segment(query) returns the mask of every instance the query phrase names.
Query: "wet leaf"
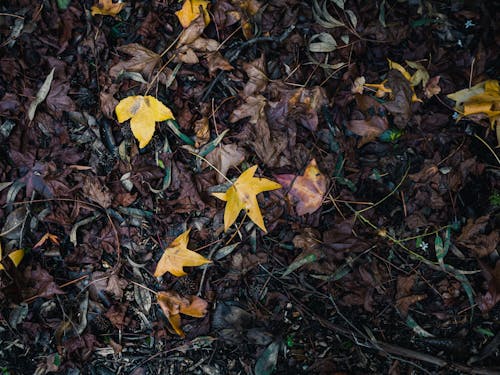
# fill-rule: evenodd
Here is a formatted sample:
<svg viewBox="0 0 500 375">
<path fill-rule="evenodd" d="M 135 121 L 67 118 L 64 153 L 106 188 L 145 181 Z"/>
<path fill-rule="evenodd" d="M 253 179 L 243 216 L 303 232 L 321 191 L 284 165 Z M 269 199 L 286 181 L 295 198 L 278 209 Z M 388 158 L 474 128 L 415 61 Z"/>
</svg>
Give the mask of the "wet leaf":
<svg viewBox="0 0 500 375">
<path fill-rule="evenodd" d="M 389 127 L 387 117 L 374 116 L 367 120 L 352 120 L 347 123 L 347 129 L 348 129 L 355 134 L 361 137 L 358 144 L 358 147 L 361 147 L 365 144 L 371 142 L 375 140 L 385 132 Z"/>
<path fill-rule="evenodd" d="M 278 359 L 278 354 L 281 347 L 281 342 L 275 341 L 268 345 L 269 346 L 265 349 L 257 360 L 255 366 L 255 374 L 264 375 L 271 375 L 274 371 L 276 367 Z"/>
<path fill-rule="evenodd" d="M 337 47 L 337 43 L 331 34 L 325 33 L 321 33 L 319 34 L 315 34 L 310 40 L 309 46 L 309 50 L 312 52 L 326 53 L 334 51 Z"/>
<path fill-rule="evenodd" d="M 195 296 L 189 296 L 183 297 L 173 291 L 162 291 L 157 294 L 158 302 L 163 312 L 178 335 L 182 337 L 186 337 L 181 327 L 181 321 L 180 314 L 184 314 L 192 317 L 201 318 L 205 316 L 207 312 L 208 304 L 206 301 L 199 297 Z"/>
<path fill-rule="evenodd" d="M 52 68 L 51 72 L 48 74 L 44 82 L 37 93 L 36 97 L 30 105 L 29 109 L 28 110 L 28 117 L 31 122 L 34 119 L 35 113 L 38 105 L 44 101 L 48 94 L 50 90 L 52 82 L 55 69 L 56 68 Z"/>
<path fill-rule="evenodd" d="M 290 174 L 277 175 L 276 178 L 280 184 L 282 184 L 284 188 L 289 189 L 289 194 L 297 203 L 296 210 L 298 215 L 312 214 L 321 207 L 324 195 L 325 195 L 328 187 L 328 179 L 319 169 L 316 160 L 312 159 L 306 168 L 303 175 L 299 176 Z"/>
<path fill-rule="evenodd" d="M 185 1 L 181 9 L 175 13 L 183 27 L 186 28 L 190 25 L 192 21 L 196 19 L 203 12 L 203 18 L 206 26 L 210 23 L 210 17 L 206 7 L 210 4 L 210 1 L 204 0 L 185 0 Z"/>
<path fill-rule="evenodd" d="M 121 72 L 133 72 L 142 73 L 147 79 L 151 78 L 153 71 L 161 60 L 161 56 L 158 54 L 144 47 L 137 43 L 131 43 L 117 48 L 118 51 L 131 56 L 129 60 L 119 62 L 111 68 L 109 72 L 110 76 L 114 78 L 118 77 Z"/>
<path fill-rule="evenodd" d="M 103 15 L 116 16 L 126 6 L 126 2 L 115 2 L 115 3 L 111 0 L 98 0 L 98 4 L 91 6 L 91 12 L 92 16 L 99 15 Z"/>
<path fill-rule="evenodd" d="M 131 96 L 121 100 L 115 109 L 118 121 L 121 123 L 130 119 L 130 123 L 132 132 L 135 137 L 139 142 L 139 147 L 142 148 L 148 144 L 152 138 L 155 130 L 155 122 L 164 121 L 170 119 L 175 119 L 170 109 L 157 99 L 151 96 Z"/>
<path fill-rule="evenodd" d="M 241 210 L 245 210 L 251 220 L 260 228 L 267 233 L 262 215 L 258 203 L 256 195 L 262 192 L 274 190 L 281 188 L 280 184 L 264 178 L 259 178 L 253 177 L 258 166 L 256 165 L 243 172 L 229 189 L 224 193 L 211 193 L 217 198 L 227 202 L 224 214 L 224 227 L 225 231 L 235 222 Z"/>
<path fill-rule="evenodd" d="M 236 167 L 240 164 L 245 160 L 245 151 L 240 147 L 236 144 L 225 144 L 215 148 L 211 153 L 207 155 L 206 159 L 220 171 L 222 175 L 218 174 L 217 179 L 218 183 L 222 183 L 224 181 L 224 177 L 227 173 L 230 168 Z"/>
<path fill-rule="evenodd" d="M 190 229 L 189 229 L 177 237 L 165 250 L 157 265 L 154 275 L 155 277 L 159 277 L 168 272 L 169 272 L 175 276 L 185 276 L 186 274 L 183 269 L 183 267 L 204 265 L 211 262 L 210 260 L 195 252 L 186 248 L 189 241 L 189 237 Z"/>
</svg>

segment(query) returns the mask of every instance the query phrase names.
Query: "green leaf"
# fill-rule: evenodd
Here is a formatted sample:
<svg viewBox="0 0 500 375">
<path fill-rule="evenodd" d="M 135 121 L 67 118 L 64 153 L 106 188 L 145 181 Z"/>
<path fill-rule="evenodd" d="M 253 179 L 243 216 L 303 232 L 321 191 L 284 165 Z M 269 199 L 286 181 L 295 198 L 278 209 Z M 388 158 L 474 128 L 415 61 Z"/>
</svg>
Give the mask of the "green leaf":
<svg viewBox="0 0 500 375">
<path fill-rule="evenodd" d="M 288 275 L 297 269 L 303 266 L 303 265 L 311 263 L 316 261 L 317 259 L 316 255 L 314 254 L 308 254 L 308 255 L 299 259 L 295 259 L 289 266 L 286 271 L 282 274 L 283 277 Z"/>
<path fill-rule="evenodd" d="M 71 1 L 72 0 L 57 0 L 57 5 L 60 10 L 64 10 L 67 9 Z"/>
</svg>

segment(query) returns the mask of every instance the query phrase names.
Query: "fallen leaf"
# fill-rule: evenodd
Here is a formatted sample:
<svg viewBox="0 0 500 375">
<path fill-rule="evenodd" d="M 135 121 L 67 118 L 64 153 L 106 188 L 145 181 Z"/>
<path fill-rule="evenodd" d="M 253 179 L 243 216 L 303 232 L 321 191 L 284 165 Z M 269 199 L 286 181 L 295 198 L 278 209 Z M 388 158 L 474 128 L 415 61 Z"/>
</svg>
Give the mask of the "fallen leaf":
<svg viewBox="0 0 500 375">
<path fill-rule="evenodd" d="M 24 249 L 19 249 L 13 251 L 6 256 L 10 258 L 16 268 L 19 265 L 24 256 Z M 5 269 L 2 263 L 3 259 L 2 247 L 0 242 L 0 270 L 4 270 Z"/>
<path fill-rule="evenodd" d="M 456 102 L 455 109 L 459 114 L 457 121 L 463 117 L 473 115 L 483 114 L 488 117 L 492 128 L 500 122 L 500 86 L 498 80 L 487 80 L 476 85 L 468 89 L 464 89 L 448 95 L 446 96 Z"/>
<path fill-rule="evenodd" d="M 186 274 L 183 269 L 183 267 L 192 266 L 200 266 L 211 262 L 210 260 L 195 252 L 186 248 L 189 241 L 189 237 L 190 229 L 189 229 L 177 237 L 165 250 L 157 265 L 154 275 L 155 277 L 159 277 L 168 272 L 169 272 L 175 276 L 185 276 Z"/>
<path fill-rule="evenodd" d="M 161 56 L 158 54 L 144 47 L 137 43 L 131 43 L 117 48 L 118 51 L 133 57 L 126 61 L 121 61 L 112 67 L 110 69 L 109 73 L 112 78 L 116 78 L 123 71 L 143 73 L 147 79 L 151 78 L 153 71 L 161 60 Z"/>
<path fill-rule="evenodd" d="M 99 15 L 105 15 L 116 16 L 126 5 L 126 3 L 122 2 L 117 2 L 115 3 L 114 4 L 112 0 L 99 0 L 97 4 L 92 6 L 91 8 L 91 12 L 92 16 Z"/>
<path fill-rule="evenodd" d="M 206 159 L 218 169 L 222 173 L 217 175 L 217 182 L 222 183 L 229 169 L 237 166 L 242 163 L 245 159 L 245 151 L 236 144 L 225 144 L 215 148 L 211 153 L 206 156 Z"/>
<path fill-rule="evenodd" d="M 189 44 L 193 42 L 201 36 L 204 30 L 206 25 L 202 16 L 198 16 L 193 22 L 191 22 L 189 26 L 183 30 L 179 36 L 179 39 L 177 47 L 184 46 Z"/>
<path fill-rule="evenodd" d="M 192 296 L 192 295 L 184 297 L 173 291 L 160 291 L 157 295 L 158 302 L 163 312 L 178 335 L 182 337 L 186 337 L 181 327 L 181 321 L 180 314 L 183 314 L 197 318 L 201 318 L 205 316 L 207 312 L 208 304 L 205 300 L 197 296 Z"/>
<path fill-rule="evenodd" d="M 132 133 L 139 142 L 139 147 L 142 148 L 146 146 L 151 140 L 155 130 L 155 123 L 158 122 L 170 119 L 175 119 L 170 109 L 157 99 L 151 96 L 129 96 L 129 97 L 122 99 L 118 104 L 115 109 L 118 121 L 121 123 L 127 120 L 131 119 L 130 122 Z"/>
<path fill-rule="evenodd" d="M 108 187 L 102 184 L 97 177 L 93 176 L 89 176 L 84 179 L 82 190 L 86 197 L 99 205 L 104 208 L 110 208 L 113 197 L 111 192 Z"/>
<path fill-rule="evenodd" d="M 361 147 L 365 144 L 371 142 L 375 140 L 385 131 L 389 128 L 387 117 L 373 116 L 367 120 L 350 120 L 347 124 L 347 129 L 348 129 L 355 134 L 363 138 L 359 139 L 358 147 Z"/>
<path fill-rule="evenodd" d="M 493 269 L 481 261 L 478 261 L 483 269 L 483 274 L 488 282 L 488 290 L 484 295 L 479 298 L 479 302 L 478 304 L 482 312 L 486 312 L 491 310 L 500 300 L 500 261 L 497 261 L 495 266 Z"/>
<path fill-rule="evenodd" d="M 185 0 L 185 1 L 181 9 L 175 13 L 183 27 L 186 28 L 190 25 L 192 21 L 196 19 L 202 12 L 205 25 L 208 25 L 210 22 L 210 17 L 206 7 L 210 4 L 210 1 L 204 0 Z"/>
<path fill-rule="evenodd" d="M 37 93 L 35 98 L 31 104 L 28 110 L 28 117 L 30 121 L 32 121 L 35 115 L 36 110 L 38 105 L 44 101 L 48 94 L 50 90 L 52 82 L 55 69 L 56 68 L 52 68 L 51 72 L 49 73 L 44 81 L 44 82 Z"/>
<path fill-rule="evenodd" d="M 456 242 L 457 245 L 462 246 L 470 250 L 479 257 L 485 257 L 495 251 L 500 241 L 500 232 L 493 230 L 488 234 L 485 234 L 489 221 L 489 216 L 483 216 L 473 220 L 474 219 L 469 219 L 463 228 L 461 234 L 457 237 Z"/>
<path fill-rule="evenodd" d="M 245 86 L 243 90 L 242 97 L 247 98 L 263 91 L 267 84 L 268 80 L 265 70 L 265 65 L 264 54 L 262 54 L 261 57 L 249 63 L 243 63 L 243 68 L 249 79 Z"/>
<path fill-rule="evenodd" d="M 439 85 L 440 76 L 435 76 L 428 80 L 427 84 L 425 85 L 424 94 L 426 98 L 430 98 L 435 95 L 439 94 L 441 92 L 441 88 Z"/>
<path fill-rule="evenodd" d="M 56 245 L 59 245 L 60 243 L 58 236 L 47 232 L 41 238 L 33 247 L 34 248 L 40 247 L 48 240 L 52 243 Z M 0 254 L 1 256 L 1 251 Z"/>
<path fill-rule="evenodd" d="M 323 198 L 326 193 L 328 185 L 328 179 L 319 169 L 316 160 L 312 159 L 306 168 L 303 175 L 299 176 L 288 174 L 277 175 L 276 178 L 280 184 L 282 184 L 285 189 L 290 189 L 288 194 L 292 196 L 297 202 L 296 210 L 298 215 L 312 214 L 321 207 Z"/>
<path fill-rule="evenodd" d="M 252 221 L 260 228 L 267 233 L 257 199 L 257 194 L 265 191 L 269 191 L 281 188 L 280 184 L 264 178 L 257 178 L 253 177 L 258 166 L 256 165 L 243 172 L 229 189 L 224 193 L 211 193 L 217 198 L 227 202 L 224 214 L 224 227 L 225 231 L 235 222 L 241 210 L 245 209 L 246 212 Z"/>
</svg>

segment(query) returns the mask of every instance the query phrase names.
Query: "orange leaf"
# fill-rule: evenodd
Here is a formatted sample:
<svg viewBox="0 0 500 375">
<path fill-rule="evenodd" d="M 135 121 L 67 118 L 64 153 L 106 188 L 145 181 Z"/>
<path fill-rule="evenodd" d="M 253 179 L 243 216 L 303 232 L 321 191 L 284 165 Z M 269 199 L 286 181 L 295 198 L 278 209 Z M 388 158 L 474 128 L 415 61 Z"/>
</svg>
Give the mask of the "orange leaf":
<svg viewBox="0 0 500 375">
<path fill-rule="evenodd" d="M 42 246 L 48 239 L 51 242 L 56 245 L 59 245 L 60 243 L 58 238 L 57 235 L 54 235 L 48 232 L 47 233 L 43 235 L 39 241 L 32 247 L 35 248 Z"/>
<path fill-rule="evenodd" d="M 285 188 L 290 188 L 289 194 L 298 201 L 296 208 L 297 214 L 300 215 L 311 214 L 321 207 L 323 199 L 328 187 L 328 181 L 326 176 L 322 174 L 318 167 L 315 159 L 312 159 L 306 168 L 302 176 L 298 176 L 290 174 L 277 175 L 276 178 Z"/>
<path fill-rule="evenodd" d="M 225 231 L 235 222 L 241 210 L 245 209 L 251 220 L 265 232 L 267 233 L 257 199 L 257 194 L 265 191 L 269 191 L 281 188 L 280 184 L 264 178 L 259 178 L 253 177 L 258 166 L 256 165 L 243 172 L 229 189 L 224 193 L 211 193 L 217 198 L 227 202 L 224 214 L 224 227 Z"/>
<path fill-rule="evenodd" d="M 129 97 L 122 99 L 118 104 L 115 109 L 118 121 L 121 123 L 130 119 L 131 130 L 134 136 L 139 142 L 139 147 L 142 148 L 148 144 L 154 135 L 156 121 L 164 121 L 170 119 L 175 119 L 170 109 L 157 99 L 151 96 L 129 96 Z"/>
<path fill-rule="evenodd" d="M 190 316 L 198 318 L 204 317 L 207 313 L 208 303 L 200 297 L 194 296 L 189 296 L 183 297 L 173 291 L 162 291 L 157 294 L 158 302 L 163 312 L 178 335 L 182 337 L 186 337 L 181 327 L 181 322 L 180 313 Z"/>
<path fill-rule="evenodd" d="M 154 275 L 155 277 L 159 277 L 168 272 L 169 272 L 175 276 L 182 276 L 187 275 L 182 268 L 186 266 L 198 266 L 212 262 L 210 260 L 195 252 L 186 248 L 189 241 L 189 235 L 190 229 L 189 229 L 177 237 L 164 252 L 157 265 Z"/>
<path fill-rule="evenodd" d="M 92 16 L 94 16 L 98 14 L 101 15 L 105 15 L 116 16 L 126 5 L 126 3 L 122 2 L 113 3 L 112 0 L 99 0 L 98 4 L 91 7 L 91 12 Z"/>
<path fill-rule="evenodd" d="M 180 10 L 175 13 L 177 16 L 181 24 L 186 29 L 191 23 L 194 20 L 200 15 L 200 7 L 201 7 L 203 14 L 205 25 L 208 25 L 210 21 L 210 17 L 207 10 L 207 7 L 210 1 L 204 0 L 185 0 L 183 6 Z"/>
</svg>

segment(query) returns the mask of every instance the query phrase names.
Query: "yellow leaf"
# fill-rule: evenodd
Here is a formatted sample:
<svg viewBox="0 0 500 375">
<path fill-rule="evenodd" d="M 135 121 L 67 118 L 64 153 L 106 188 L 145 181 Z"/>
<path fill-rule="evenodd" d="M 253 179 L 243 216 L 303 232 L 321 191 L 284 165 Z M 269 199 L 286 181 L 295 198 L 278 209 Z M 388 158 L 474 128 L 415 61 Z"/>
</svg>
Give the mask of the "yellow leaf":
<svg viewBox="0 0 500 375">
<path fill-rule="evenodd" d="M 186 266 L 198 266 L 212 262 L 210 260 L 195 252 L 188 249 L 187 245 L 189 241 L 189 235 L 190 229 L 189 229 L 177 237 L 164 252 L 157 265 L 154 275 L 156 277 L 161 277 L 164 273 L 169 272 L 175 276 L 182 276 L 187 275 L 182 268 Z"/>
<path fill-rule="evenodd" d="M 24 256 L 24 250 L 22 249 L 18 249 L 8 254 L 8 256 L 16 267 L 19 265 Z M 3 258 L 2 251 L 1 243 L 0 245 L 0 260 L 4 259 Z M 0 270 L 4 270 L 5 269 L 3 265 L 0 262 Z"/>
<path fill-rule="evenodd" d="M 158 302 L 163 312 L 178 335 L 184 338 L 185 334 L 181 328 L 181 322 L 180 313 L 190 316 L 198 318 L 204 317 L 207 312 L 208 303 L 200 297 L 194 296 L 189 296 L 183 297 L 173 291 L 160 291 L 157 295 Z"/>
<path fill-rule="evenodd" d="M 130 96 L 120 101 L 115 109 L 118 121 L 121 123 L 130 119 L 131 119 L 130 123 L 132 132 L 135 137 L 139 142 L 139 147 L 142 148 L 146 146 L 151 140 L 155 130 L 155 123 L 158 122 L 170 119 L 175 119 L 170 109 L 157 99 L 151 96 Z"/>
<path fill-rule="evenodd" d="M 500 86 L 498 80 L 487 80 L 476 85 L 468 89 L 464 89 L 448 95 L 448 97 L 456 102 L 454 109 L 460 114 L 459 119 L 465 116 L 481 114 L 485 114 L 489 118 L 492 128 L 500 121 Z"/>
<path fill-rule="evenodd" d="M 225 231 L 235 222 L 241 210 L 244 209 L 252 221 L 260 228 L 267 233 L 257 199 L 257 194 L 266 191 L 278 189 L 283 186 L 273 181 L 263 178 L 259 178 L 253 177 L 258 166 L 256 165 L 243 172 L 231 187 L 224 193 L 211 193 L 217 198 L 227 202 L 224 214 L 224 227 Z"/>
<path fill-rule="evenodd" d="M 93 5 L 91 8 L 91 12 L 92 16 L 94 16 L 98 14 L 101 15 L 105 15 L 116 16 L 126 5 L 126 3 L 122 2 L 113 3 L 112 0 L 99 0 L 97 5 Z"/>
<path fill-rule="evenodd" d="M 402 73 L 405 79 L 411 82 L 411 76 L 409 72 L 401 65 L 398 63 L 391 61 L 393 60 L 388 59 L 389 64 L 389 68 L 397 70 Z"/>
<path fill-rule="evenodd" d="M 208 25 L 210 21 L 210 17 L 207 10 L 207 6 L 211 2 L 207 0 L 185 0 L 183 6 L 180 11 L 175 12 L 181 24 L 186 29 L 191 23 L 194 20 L 200 15 L 200 6 L 202 9 L 205 25 Z"/>
</svg>

